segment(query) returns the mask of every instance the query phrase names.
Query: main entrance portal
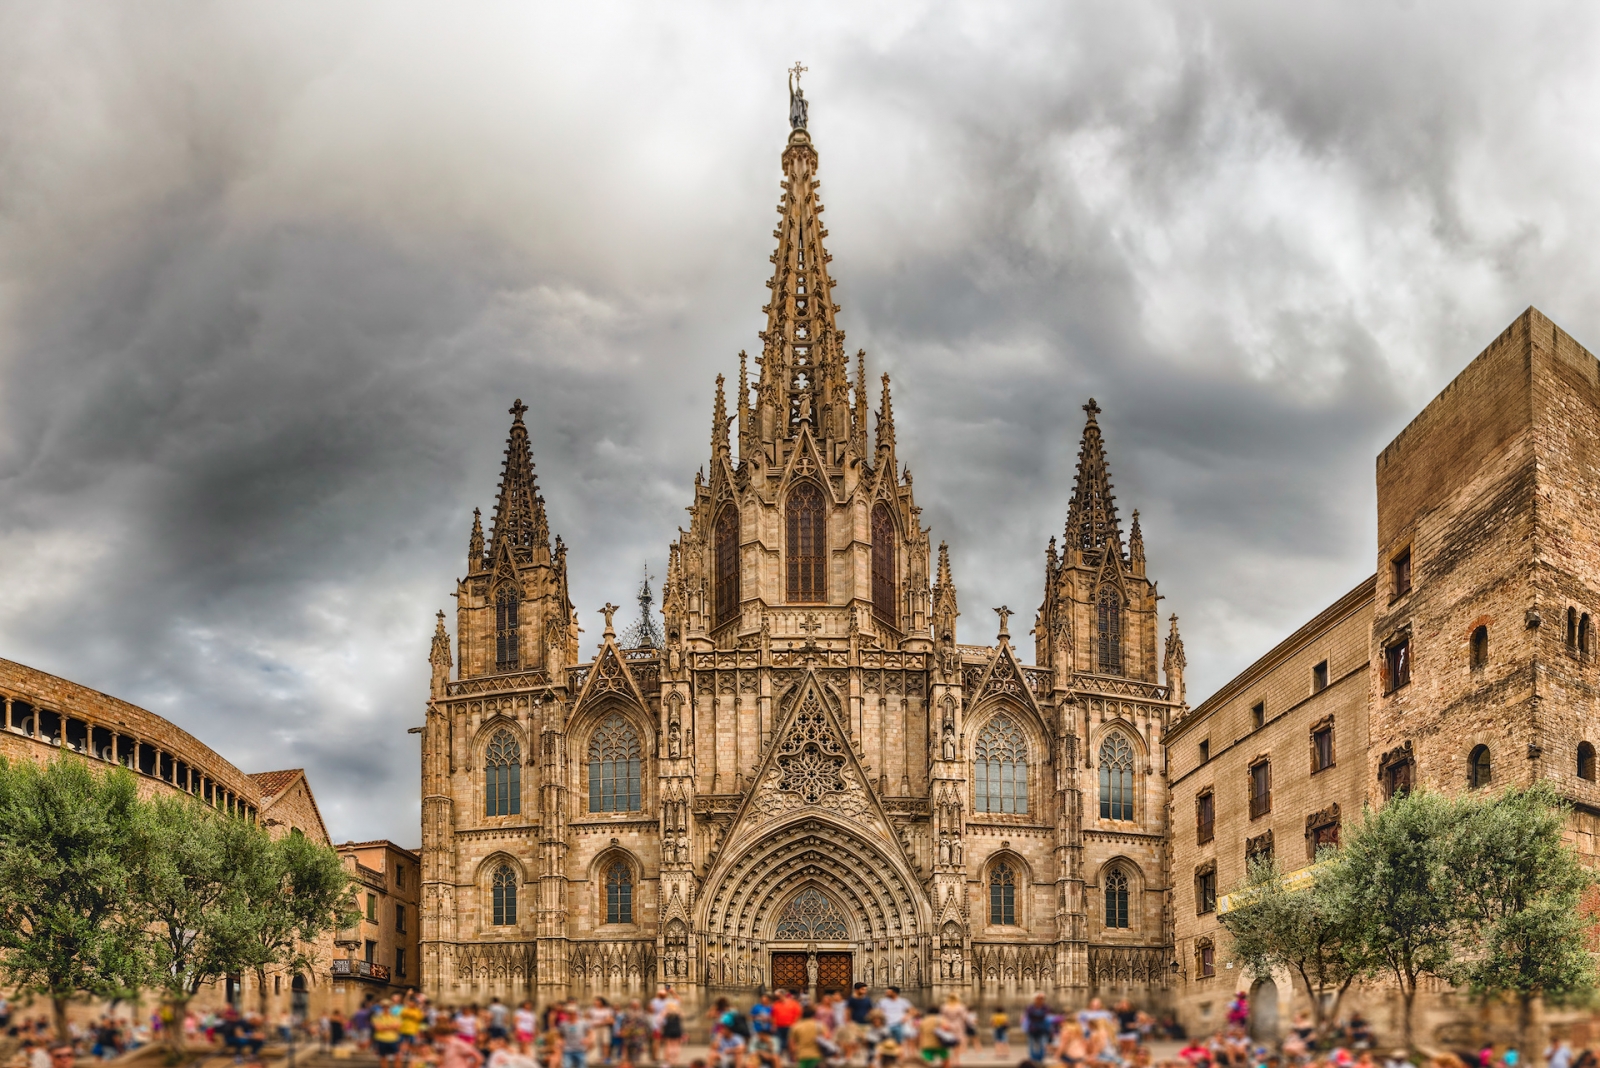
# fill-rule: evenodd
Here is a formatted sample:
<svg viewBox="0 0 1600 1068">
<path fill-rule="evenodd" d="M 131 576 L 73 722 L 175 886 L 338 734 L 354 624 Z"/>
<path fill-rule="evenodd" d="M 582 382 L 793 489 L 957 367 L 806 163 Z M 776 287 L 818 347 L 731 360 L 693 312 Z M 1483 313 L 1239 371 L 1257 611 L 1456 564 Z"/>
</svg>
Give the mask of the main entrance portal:
<svg viewBox="0 0 1600 1068">
<path fill-rule="evenodd" d="M 823 951 L 813 953 L 797 951 L 773 951 L 771 961 L 772 988 L 783 988 L 795 993 L 810 993 L 817 997 L 830 992 L 848 994 L 853 976 L 853 954 L 849 952 Z M 816 980 L 813 985 L 813 967 Z"/>
</svg>

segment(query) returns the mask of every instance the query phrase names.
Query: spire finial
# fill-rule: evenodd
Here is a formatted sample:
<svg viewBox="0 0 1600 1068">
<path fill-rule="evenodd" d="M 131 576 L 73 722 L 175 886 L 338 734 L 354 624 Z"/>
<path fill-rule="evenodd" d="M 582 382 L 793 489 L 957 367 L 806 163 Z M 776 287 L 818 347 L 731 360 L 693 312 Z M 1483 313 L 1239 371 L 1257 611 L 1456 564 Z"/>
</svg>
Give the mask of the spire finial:
<svg viewBox="0 0 1600 1068">
<path fill-rule="evenodd" d="M 895 435 L 889 374 L 885 372 L 882 376 L 882 386 L 881 405 L 878 416 L 877 431 L 877 445 L 880 449 L 887 445 L 892 447 L 895 442 Z"/>
<path fill-rule="evenodd" d="M 1097 404 L 1095 399 L 1092 396 L 1082 408 L 1088 415 L 1090 421 L 1093 421 L 1097 415 L 1101 413 L 1102 409 Z"/>
<path fill-rule="evenodd" d="M 999 618 L 999 629 L 997 637 L 1000 639 L 1009 639 L 1008 621 L 1010 616 L 1015 613 L 1006 606 L 1003 605 L 994 609 Z"/>
<path fill-rule="evenodd" d="M 523 416 L 529 409 L 518 397 L 514 402 L 513 406 L 509 410 L 510 414 L 513 414 L 515 423 L 523 423 Z"/>
<path fill-rule="evenodd" d="M 807 122 L 807 104 L 800 86 L 800 78 L 808 69 L 797 60 L 794 66 L 788 70 L 790 98 L 790 118 L 792 130 L 805 130 Z"/>
<path fill-rule="evenodd" d="M 725 377 L 719 373 L 716 379 L 716 388 L 714 402 L 712 445 L 714 452 L 728 450 L 728 431 L 729 421 L 726 414 Z"/>
</svg>

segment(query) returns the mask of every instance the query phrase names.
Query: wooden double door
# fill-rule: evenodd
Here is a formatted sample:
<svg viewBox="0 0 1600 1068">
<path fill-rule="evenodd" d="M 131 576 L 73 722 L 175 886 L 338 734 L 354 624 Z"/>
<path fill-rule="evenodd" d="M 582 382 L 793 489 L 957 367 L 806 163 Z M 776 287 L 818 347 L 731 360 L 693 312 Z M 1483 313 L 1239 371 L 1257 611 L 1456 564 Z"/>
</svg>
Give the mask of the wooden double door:
<svg viewBox="0 0 1600 1068">
<path fill-rule="evenodd" d="M 770 972 L 772 989 L 783 988 L 796 993 L 811 992 L 810 969 L 811 953 L 795 951 L 773 951 Z M 853 976 L 853 954 L 849 952 L 828 951 L 815 953 L 816 973 L 815 995 L 819 997 L 828 992 L 849 993 Z"/>
</svg>

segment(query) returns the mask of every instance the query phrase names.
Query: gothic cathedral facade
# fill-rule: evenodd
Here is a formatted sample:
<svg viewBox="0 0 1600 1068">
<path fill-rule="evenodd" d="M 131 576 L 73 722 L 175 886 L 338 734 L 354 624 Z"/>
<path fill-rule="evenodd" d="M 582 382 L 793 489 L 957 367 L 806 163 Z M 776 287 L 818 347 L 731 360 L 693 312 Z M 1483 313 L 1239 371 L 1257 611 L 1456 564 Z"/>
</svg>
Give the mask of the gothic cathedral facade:
<svg viewBox="0 0 1600 1068">
<path fill-rule="evenodd" d="M 1183 650 L 1174 618 L 1165 634 L 1135 512 L 1126 533 L 1118 516 L 1095 402 L 1089 402 L 1062 544 L 1050 540 L 1030 651 L 1012 636 L 1004 608 L 992 643 L 958 642 L 958 596 L 945 544 L 933 549 L 897 450 L 888 376 L 870 390 L 864 352 L 847 355 L 825 249 L 815 152 L 799 95 L 783 157 L 781 216 L 754 384 L 744 353 L 732 397 L 717 378 L 708 469 L 696 477 L 689 526 L 670 546 L 659 641 L 619 639 L 610 617 L 593 659 L 582 658 L 561 538 L 552 540 L 520 401 L 516 404 L 489 536 L 474 517 L 465 577 L 457 583 L 455 657 L 441 612 L 431 654 L 432 686 L 422 733 L 423 975 L 427 993 L 446 1002 L 636 993 L 666 982 L 696 997 L 782 986 L 820 992 L 860 981 L 923 1001 L 950 992 L 981 1001 L 1129 994 L 1149 1004 L 1167 987 L 1173 952 L 1164 733 L 1184 709 Z"/>
</svg>

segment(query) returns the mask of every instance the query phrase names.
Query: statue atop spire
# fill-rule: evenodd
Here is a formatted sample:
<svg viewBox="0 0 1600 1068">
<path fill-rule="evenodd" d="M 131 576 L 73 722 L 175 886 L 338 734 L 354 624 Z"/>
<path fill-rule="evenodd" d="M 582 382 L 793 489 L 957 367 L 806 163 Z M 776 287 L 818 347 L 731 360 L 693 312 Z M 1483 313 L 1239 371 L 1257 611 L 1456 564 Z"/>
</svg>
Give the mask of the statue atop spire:
<svg viewBox="0 0 1600 1068">
<path fill-rule="evenodd" d="M 532 562 L 536 550 L 549 551 L 549 533 L 543 498 L 538 491 L 528 433 L 522 417 L 529 409 L 518 398 L 509 411 L 515 417 L 508 438 L 502 476 L 492 527 L 489 554 L 492 559 L 505 543 L 519 564 Z"/>
<path fill-rule="evenodd" d="M 1080 446 L 1074 494 L 1069 509 L 1063 549 L 1068 553 L 1098 554 L 1102 549 L 1111 549 L 1121 558 L 1122 544 L 1103 441 L 1096 417 L 1101 410 L 1092 397 L 1083 407 L 1087 417 Z"/>
<path fill-rule="evenodd" d="M 800 86 L 800 76 L 808 70 L 797 60 L 795 66 L 789 69 L 790 119 L 792 130 L 806 130 L 808 106 Z"/>
</svg>

